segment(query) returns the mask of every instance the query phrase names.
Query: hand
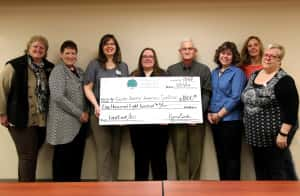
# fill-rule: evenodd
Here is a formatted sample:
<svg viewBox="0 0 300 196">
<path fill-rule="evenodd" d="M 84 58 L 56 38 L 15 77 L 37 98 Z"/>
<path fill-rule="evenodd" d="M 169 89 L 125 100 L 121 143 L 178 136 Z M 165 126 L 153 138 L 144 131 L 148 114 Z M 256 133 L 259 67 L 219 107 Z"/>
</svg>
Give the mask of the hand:
<svg viewBox="0 0 300 196">
<path fill-rule="evenodd" d="M 99 118 L 100 114 L 100 106 L 98 104 L 94 106 L 94 113 L 97 118 Z"/>
<path fill-rule="evenodd" d="M 87 112 L 83 112 L 81 115 L 80 120 L 81 123 L 85 123 L 88 122 L 89 118 L 89 114 Z"/>
<path fill-rule="evenodd" d="M 9 125 L 7 115 L 0 115 L 0 121 L 1 125 L 7 128 L 8 128 Z"/>
<path fill-rule="evenodd" d="M 212 113 L 208 113 L 207 116 L 208 120 L 211 124 L 215 124 L 214 123 L 212 116 L 213 116 Z"/>
<path fill-rule="evenodd" d="M 283 149 L 287 147 L 288 146 L 287 143 L 287 136 L 283 136 L 279 134 L 278 134 L 276 138 L 276 144 L 278 148 Z"/>
<path fill-rule="evenodd" d="M 214 122 L 214 124 L 218 124 L 221 119 L 221 117 L 217 114 L 219 113 L 213 113 L 212 118 Z"/>
<path fill-rule="evenodd" d="M 219 115 L 217 114 L 219 113 L 208 113 L 208 121 L 212 124 L 218 124 L 221 119 Z"/>
</svg>

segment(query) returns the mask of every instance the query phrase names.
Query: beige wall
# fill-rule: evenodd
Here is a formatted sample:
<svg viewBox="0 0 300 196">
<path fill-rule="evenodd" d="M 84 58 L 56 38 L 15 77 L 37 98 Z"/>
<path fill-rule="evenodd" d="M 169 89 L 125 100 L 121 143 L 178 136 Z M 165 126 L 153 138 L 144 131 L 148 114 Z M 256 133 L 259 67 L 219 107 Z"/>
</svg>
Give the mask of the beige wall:
<svg viewBox="0 0 300 196">
<path fill-rule="evenodd" d="M 199 50 L 199 60 L 207 64 L 212 68 L 215 66 L 212 61 L 215 49 L 223 42 L 227 40 L 235 41 L 240 48 L 247 35 L 259 35 L 265 44 L 276 42 L 283 44 L 287 51 L 283 67 L 295 78 L 298 88 L 300 84 L 300 72 L 297 66 L 300 40 L 300 29 L 299 25 L 300 17 L 300 3 L 296 0 L 254 0 L 250 1 L 228 0 L 193 1 L 167 0 L 162 3 L 158 0 L 147 1 L 143 0 L 131 0 L 127 1 L 117 0 L 80 0 L 54 0 L 45 3 L 35 0 L 22 1 L 18 0 L 13 0 L 0 3 L 0 64 L 4 64 L 9 59 L 21 55 L 30 36 L 34 34 L 42 34 L 48 38 L 50 44 L 49 59 L 55 62 L 59 62 L 58 53 L 59 47 L 63 40 L 70 39 L 76 41 L 79 46 L 79 63 L 84 69 L 87 64 L 97 53 L 97 47 L 100 37 L 105 33 L 114 33 L 120 42 L 124 61 L 128 63 L 131 70 L 136 66 L 139 53 L 141 49 L 148 46 L 153 47 L 157 50 L 160 63 L 164 68 L 178 60 L 178 45 L 180 40 L 186 37 L 192 37 Z M 0 127 L 0 179 L 17 179 L 17 159 L 14 145 L 6 129 Z M 209 129 L 207 132 L 201 179 L 218 179 L 213 145 Z M 133 157 L 127 131 L 124 135 L 121 156 L 120 179 L 133 179 Z M 52 150 L 50 146 L 45 145 L 40 155 L 37 175 L 39 179 L 51 179 L 51 168 Z M 89 136 L 86 151 L 83 172 L 83 179 L 96 179 L 96 168 L 93 142 Z M 243 170 L 242 175 L 243 179 L 253 179 L 253 164 L 247 148 L 243 153 Z M 298 173 L 300 172 L 299 136 L 296 136 L 292 149 Z M 170 147 L 168 153 L 169 177 L 174 179 L 174 164 Z"/>
</svg>

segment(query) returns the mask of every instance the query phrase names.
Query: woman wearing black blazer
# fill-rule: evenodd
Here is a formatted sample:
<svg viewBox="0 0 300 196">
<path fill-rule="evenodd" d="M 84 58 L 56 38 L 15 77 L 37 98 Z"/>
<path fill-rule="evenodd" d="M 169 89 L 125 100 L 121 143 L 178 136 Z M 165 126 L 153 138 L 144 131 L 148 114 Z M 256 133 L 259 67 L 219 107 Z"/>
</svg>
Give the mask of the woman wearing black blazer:
<svg viewBox="0 0 300 196">
<path fill-rule="evenodd" d="M 167 179 L 166 151 L 168 140 L 168 134 L 167 125 L 134 125 L 130 127 L 130 132 L 132 145 L 134 150 L 135 158 L 135 180 L 148 180 L 149 174 L 149 164 L 151 164 L 152 174 L 153 180 L 163 180 Z M 139 59 L 138 68 L 132 72 L 132 76 L 142 77 L 146 77 L 165 76 L 166 72 L 162 69 L 159 66 L 155 50 L 151 48 L 146 48 L 142 50 Z"/>
</svg>

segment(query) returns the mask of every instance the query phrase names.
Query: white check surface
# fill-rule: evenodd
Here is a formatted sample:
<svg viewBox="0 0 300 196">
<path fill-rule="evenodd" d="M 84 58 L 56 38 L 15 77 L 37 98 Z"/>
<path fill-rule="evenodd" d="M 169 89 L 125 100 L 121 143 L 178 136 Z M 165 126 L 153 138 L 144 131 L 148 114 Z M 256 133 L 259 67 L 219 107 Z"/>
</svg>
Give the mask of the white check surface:
<svg viewBox="0 0 300 196">
<path fill-rule="evenodd" d="M 99 125 L 118 125 L 141 124 L 162 124 L 203 123 L 202 106 L 201 98 L 200 77 L 124 77 L 120 78 L 101 78 L 100 97 L 100 112 Z"/>
</svg>

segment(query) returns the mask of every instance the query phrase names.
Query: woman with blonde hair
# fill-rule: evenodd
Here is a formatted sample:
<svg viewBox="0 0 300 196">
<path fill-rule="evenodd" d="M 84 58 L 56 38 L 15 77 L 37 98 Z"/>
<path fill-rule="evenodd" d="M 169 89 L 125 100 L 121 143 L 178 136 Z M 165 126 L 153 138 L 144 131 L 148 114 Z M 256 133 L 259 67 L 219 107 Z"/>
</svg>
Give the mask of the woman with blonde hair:
<svg viewBox="0 0 300 196">
<path fill-rule="evenodd" d="M 19 181 L 35 181 L 35 176 L 38 153 L 40 148 L 44 142 L 46 131 L 46 116 L 48 109 L 49 88 L 48 83 L 48 79 L 51 71 L 54 65 L 46 59 L 48 48 L 48 42 L 46 38 L 42 36 L 33 36 L 29 41 L 24 55 L 8 61 L 2 68 L 0 72 L 0 121 L 3 126 L 7 127 L 12 138 L 15 144 L 19 160 L 19 167 L 18 171 Z"/>
</svg>

